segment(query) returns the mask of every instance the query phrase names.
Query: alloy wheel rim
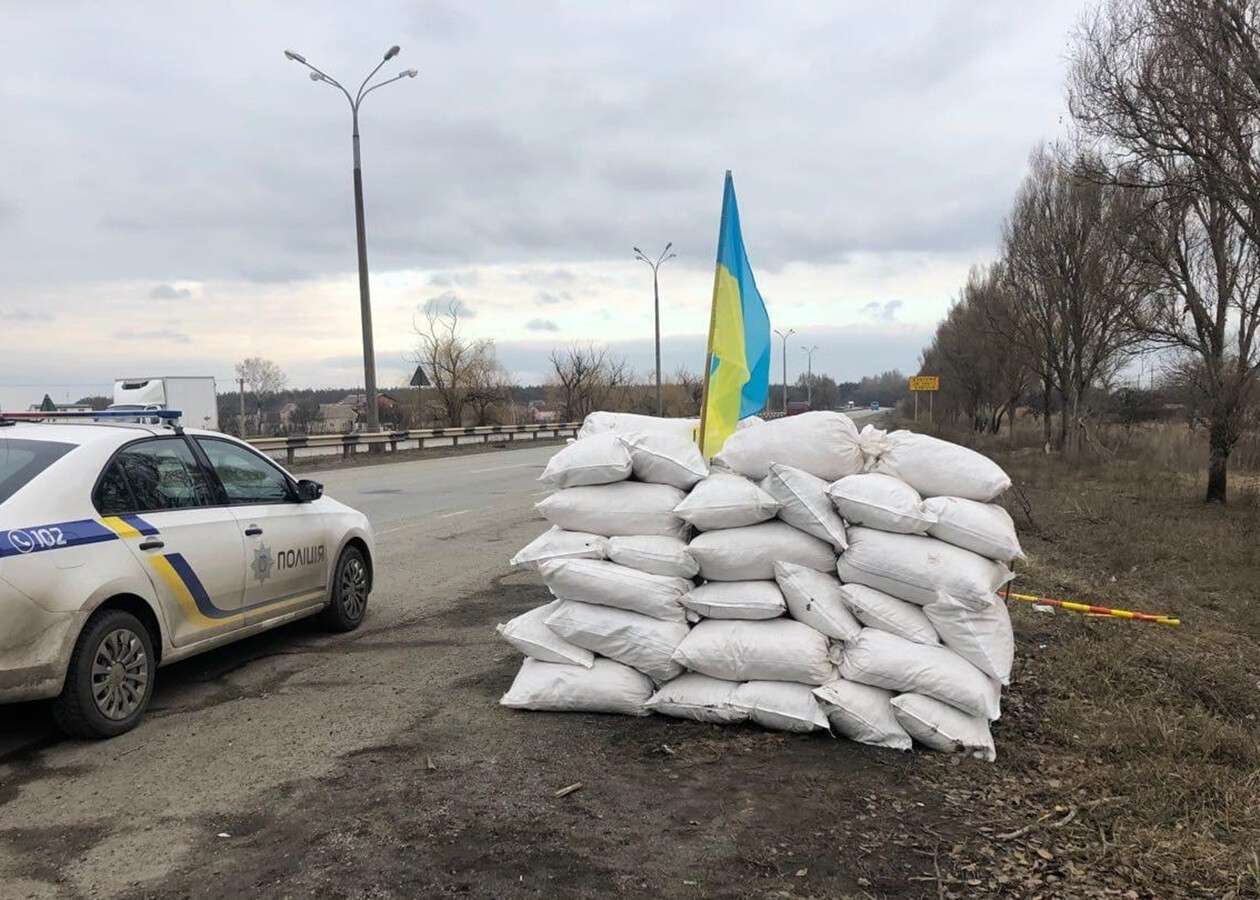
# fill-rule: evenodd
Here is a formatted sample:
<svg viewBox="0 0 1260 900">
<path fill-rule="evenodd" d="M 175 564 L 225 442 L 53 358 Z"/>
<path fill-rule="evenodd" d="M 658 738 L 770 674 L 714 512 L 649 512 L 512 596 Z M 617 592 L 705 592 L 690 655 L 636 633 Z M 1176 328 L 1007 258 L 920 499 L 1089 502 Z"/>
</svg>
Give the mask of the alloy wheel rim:
<svg viewBox="0 0 1260 900">
<path fill-rule="evenodd" d="M 129 718 L 141 707 L 146 696 L 149 678 L 147 655 L 140 637 L 129 629 L 119 628 L 108 632 L 98 646 L 91 666 L 91 688 L 93 699 L 99 711 L 109 720 L 120 721 Z"/>
<path fill-rule="evenodd" d="M 343 568 L 340 583 L 341 602 L 343 610 L 348 618 L 352 620 L 357 620 L 363 615 L 367 600 L 367 578 L 366 569 L 361 559 L 357 558 L 350 558 Z"/>
</svg>

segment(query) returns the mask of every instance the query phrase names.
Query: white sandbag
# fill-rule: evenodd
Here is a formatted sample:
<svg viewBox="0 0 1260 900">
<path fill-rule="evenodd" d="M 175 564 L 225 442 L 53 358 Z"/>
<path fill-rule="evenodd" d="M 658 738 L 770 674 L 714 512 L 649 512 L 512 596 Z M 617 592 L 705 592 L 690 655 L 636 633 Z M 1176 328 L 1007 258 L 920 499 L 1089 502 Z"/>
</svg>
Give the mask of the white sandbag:
<svg viewBox="0 0 1260 900">
<path fill-rule="evenodd" d="M 924 510 L 921 497 L 913 488 L 898 479 L 878 474 L 857 474 L 840 479 L 830 486 L 828 493 L 837 510 L 849 525 L 861 525 L 889 532 L 913 534 L 923 534 L 936 520 Z"/>
<path fill-rule="evenodd" d="M 863 459 L 857 429 L 848 417 L 840 413 L 820 411 L 813 411 L 769 421 L 755 427 L 738 430 L 727 439 L 714 461 L 731 471 L 756 479 L 762 479 L 768 474 L 770 464 L 775 462 L 801 469 L 829 482 L 863 471 Z"/>
<path fill-rule="evenodd" d="M 791 562 L 821 571 L 830 571 L 835 561 L 835 553 L 830 545 L 781 521 L 770 521 L 754 525 L 706 532 L 698 535 L 690 542 L 689 549 L 699 565 L 701 576 L 707 580 L 730 581 L 773 580 L 775 561 Z"/>
<path fill-rule="evenodd" d="M 768 729 L 801 733 L 817 730 L 829 730 L 828 720 L 808 685 L 779 681 L 753 680 L 739 686 L 730 701 L 731 705 L 746 712 L 754 722 Z"/>
<path fill-rule="evenodd" d="M 685 673 L 663 685 L 647 702 L 646 706 L 651 711 L 673 717 L 717 724 L 733 724 L 745 721 L 749 718 L 749 711 L 731 705 L 731 700 L 740 683 L 713 678 L 699 673 Z"/>
<path fill-rule="evenodd" d="M 926 532 L 931 536 L 985 557 L 1007 563 L 1024 557 L 1011 516 L 1002 506 L 958 497 L 933 497 L 924 501 L 923 508 L 938 519 Z"/>
<path fill-rule="evenodd" d="M 738 420 L 736 428 L 739 430 L 764 424 L 766 420 L 757 415 L 752 415 Z"/>
<path fill-rule="evenodd" d="M 947 704 L 928 696 L 912 693 L 904 693 L 891 700 L 892 708 L 898 722 L 913 739 L 933 749 L 945 752 L 962 752 L 990 762 L 996 761 L 996 753 L 988 722 L 982 717 L 971 716 Z"/>
<path fill-rule="evenodd" d="M 972 715 L 979 715 L 995 721 L 1000 715 L 1000 685 L 969 662 L 945 647 L 920 644 L 875 629 L 865 628 L 855 640 L 845 644 L 839 672 L 843 678 L 900 692 L 924 693 L 957 707 Z"/>
<path fill-rule="evenodd" d="M 847 545 L 844 525 L 827 492 L 827 482 L 800 469 L 778 463 L 769 465 L 769 473 L 761 483 L 761 487 L 781 505 L 777 516 L 788 524 L 829 543 L 837 550 L 843 550 Z"/>
<path fill-rule="evenodd" d="M 698 418 L 669 418 L 627 413 L 598 411 L 588 414 L 577 434 L 578 440 L 600 433 L 612 433 L 625 434 L 635 432 L 652 432 L 669 434 L 682 439 L 691 440 L 699 423 Z"/>
<path fill-rule="evenodd" d="M 905 431 L 894 431 L 883 436 L 883 443 L 874 462 L 868 461 L 867 469 L 901 479 L 925 497 L 952 496 L 984 502 L 991 502 L 1011 485 L 1010 478 L 998 465 L 985 456 L 968 448 L 926 435 Z"/>
<path fill-rule="evenodd" d="M 842 679 L 836 679 L 812 690 L 820 702 L 834 732 L 861 743 L 903 750 L 912 749 L 911 737 L 897 721 L 891 704 L 894 694 L 889 690 Z"/>
<path fill-rule="evenodd" d="M 842 597 L 844 603 L 862 625 L 893 634 L 914 642 L 931 645 L 938 644 L 940 640 L 936 630 L 920 606 L 900 599 L 884 592 L 861 584 L 843 584 Z"/>
<path fill-rule="evenodd" d="M 567 445 L 552 456 L 538 480 L 547 485 L 560 489 L 577 486 L 606 484 L 624 480 L 630 476 L 632 469 L 630 452 L 615 434 L 602 434 L 579 440 Z"/>
<path fill-rule="evenodd" d="M 666 484 L 683 490 L 687 490 L 709 474 L 709 467 L 695 442 L 688 436 L 682 436 L 662 431 L 643 431 L 619 435 L 630 454 L 633 476 L 643 482 Z"/>
<path fill-rule="evenodd" d="M 1006 602 L 999 597 L 983 609 L 977 610 L 945 593 L 938 593 L 937 599 L 923 607 L 923 611 L 931 622 L 945 645 L 988 675 L 1004 685 L 1009 684 L 1014 654 L 1014 638 Z"/>
<path fill-rule="evenodd" d="M 526 656 L 545 662 L 576 665 L 590 668 L 595 660 L 592 653 L 563 639 L 545 624 L 545 620 L 557 610 L 562 601 L 557 600 L 524 613 L 496 626 L 497 633 L 506 641 Z"/>
<path fill-rule="evenodd" d="M 548 711 L 600 712 L 639 715 L 649 714 L 645 704 L 654 691 L 651 679 L 630 667 L 608 659 L 595 659 L 592 668 L 545 662 L 526 657 L 509 690 L 500 699 L 501 705 L 513 708 Z"/>
<path fill-rule="evenodd" d="M 667 535 L 682 537 L 686 532 L 686 524 L 674 514 L 673 510 L 686 494 L 672 486 L 627 481 L 604 485 L 575 487 L 559 491 L 536 504 L 536 508 L 553 524 L 565 530 L 587 532 L 608 537 L 626 535 Z"/>
<path fill-rule="evenodd" d="M 706 619 L 693 627 L 675 651 L 673 659 L 688 669 L 718 678 L 737 681 L 754 680 L 789 681 L 809 684 L 821 684 L 837 676 L 826 636 L 805 625 L 787 618 L 760 621 Z"/>
<path fill-rule="evenodd" d="M 889 533 L 863 527 L 850 529 L 848 535 L 850 546 L 839 558 L 838 572 L 842 582 L 864 584 L 916 604 L 925 605 L 935 599 L 939 589 L 978 609 L 993 603 L 995 592 L 1015 576 L 1003 565 L 984 558 L 972 552 L 926 536 Z"/>
<path fill-rule="evenodd" d="M 779 503 L 755 483 L 741 476 L 727 473 L 714 473 L 698 483 L 674 509 L 675 514 L 694 527 L 703 531 L 734 528 L 755 524 L 772 518 L 779 512 Z"/>
<path fill-rule="evenodd" d="M 844 641 L 854 639 L 861 630 L 861 625 L 844 604 L 842 586 L 836 576 L 789 562 L 778 561 L 774 565 L 776 582 L 781 590 L 791 617 L 834 639 Z"/>
<path fill-rule="evenodd" d="M 633 667 L 659 683 L 670 680 L 682 672 L 683 667 L 672 660 L 672 655 L 689 631 L 685 622 L 669 622 L 621 609 L 567 600 L 546 619 L 547 626 L 568 641 L 593 652 Z"/>
<path fill-rule="evenodd" d="M 783 592 L 774 581 L 753 581 L 723 582 L 713 581 L 695 588 L 681 598 L 681 605 L 705 618 L 755 620 L 776 618 L 783 615 L 787 609 Z"/>
<path fill-rule="evenodd" d="M 683 595 L 692 589 L 694 582 L 684 578 L 651 574 L 609 561 L 576 559 L 551 561 L 538 567 L 545 583 L 556 597 L 623 609 L 660 619 L 677 622 L 685 621 L 686 614 L 680 602 Z"/>
<path fill-rule="evenodd" d="M 658 575 L 692 578 L 698 574 L 699 566 L 691 555 L 686 543 L 677 537 L 660 535 L 642 535 L 638 536 L 620 536 L 607 539 L 607 557 L 617 564 Z"/>
<path fill-rule="evenodd" d="M 609 539 L 589 533 L 565 531 L 557 526 L 553 526 L 524 547 L 510 560 L 510 564 L 519 568 L 536 568 L 538 564 L 549 560 L 571 558 L 602 559 L 607 556 Z"/>
</svg>

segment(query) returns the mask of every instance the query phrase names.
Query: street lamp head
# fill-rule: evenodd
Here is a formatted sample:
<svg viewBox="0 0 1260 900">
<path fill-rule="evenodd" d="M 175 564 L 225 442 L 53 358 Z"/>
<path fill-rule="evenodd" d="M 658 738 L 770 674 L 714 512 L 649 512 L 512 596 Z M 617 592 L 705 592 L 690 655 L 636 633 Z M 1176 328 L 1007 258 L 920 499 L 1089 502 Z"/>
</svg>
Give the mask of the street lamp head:
<svg viewBox="0 0 1260 900">
<path fill-rule="evenodd" d="M 418 74 L 418 70 L 414 68 L 406 70 L 399 75 L 404 75 L 411 78 L 415 78 Z"/>
<path fill-rule="evenodd" d="M 387 51 L 384 56 L 384 60 L 387 61 L 398 55 L 400 48 L 398 45 L 392 45 Z"/>
<path fill-rule="evenodd" d="M 664 249 L 664 252 L 668 253 L 668 252 L 672 246 L 672 242 L 667 242 L 667 243 Z"/>
<path fill-rule="evenodd" d="M 643 255 L 641 249 L 636 246 L 632 248 L 635 253 L 639 255 Z"/>
<path fill-rule="evenodd" d="M 306 62 L 305 58 L 301 55 L 286 49 L 284 52 L 285 57 L 290 60 L 305 64 Z"/>
</svg>

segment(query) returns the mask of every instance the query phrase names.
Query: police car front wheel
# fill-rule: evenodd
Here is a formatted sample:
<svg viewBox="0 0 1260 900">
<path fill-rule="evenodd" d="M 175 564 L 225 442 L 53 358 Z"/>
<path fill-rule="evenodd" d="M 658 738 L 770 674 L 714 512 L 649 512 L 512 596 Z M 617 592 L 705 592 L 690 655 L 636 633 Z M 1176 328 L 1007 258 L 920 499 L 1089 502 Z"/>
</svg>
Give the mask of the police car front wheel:
<svg viewBox="0 0 1260 900">
<path fill-rule="evenodd" d="M 364 618 L 371 586 L 370 570 L 363 552 L 355 546 L 348 546 L 342 551 L 333 574 L 333 587 L 329 604 L 324 610 L 323 621 L 326 626 L 337 631 L 351 631 L 358 628 Z"/>
<path fill-rule="evenodd" d="M 89 620 L 75 645 L 62 693 L 52 704 L 53 717 L 60 728 L 69 735 L 90 738 L 111 737 L 132 729 L 142 718 L 151 698 L 155 667 L 152 639 L 146 627 L 134 616 L 122 610 L 110 609 L 97 612 Z"/>
</svg>

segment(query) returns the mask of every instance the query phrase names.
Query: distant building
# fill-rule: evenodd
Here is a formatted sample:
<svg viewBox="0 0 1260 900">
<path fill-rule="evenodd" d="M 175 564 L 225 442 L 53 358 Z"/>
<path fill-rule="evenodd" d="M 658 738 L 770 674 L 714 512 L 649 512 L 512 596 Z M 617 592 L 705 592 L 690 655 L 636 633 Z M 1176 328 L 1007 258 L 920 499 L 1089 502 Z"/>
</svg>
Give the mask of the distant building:
<svg viewBox="0 0 1260 900">
<path fill-rule="evenodd" d="M 311 431 L 321 433 L 343 433 L 353 430 L 359 420 L 359 408 L 343 400 L 336 403 L 320 404 L 321 419 L 311 424 Z"/>
</svg>

